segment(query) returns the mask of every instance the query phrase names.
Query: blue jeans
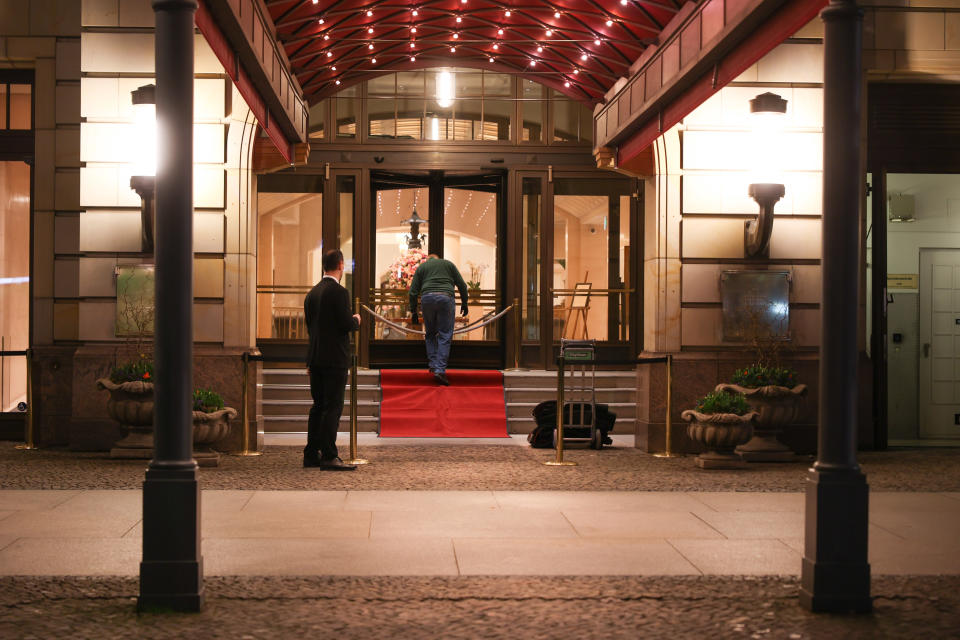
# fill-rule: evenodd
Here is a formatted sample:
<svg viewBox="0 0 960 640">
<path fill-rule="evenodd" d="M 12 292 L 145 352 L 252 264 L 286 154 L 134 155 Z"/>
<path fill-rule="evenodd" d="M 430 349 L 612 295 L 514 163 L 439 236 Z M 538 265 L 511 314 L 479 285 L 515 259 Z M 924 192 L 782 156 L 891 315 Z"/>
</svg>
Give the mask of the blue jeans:
<svg viewBox="0 0 960 640">
<path fill-rule="evenodd" d="M 437 293 L 426 293 L 420 298 L 425 335 L 425 341 L 429 367 L 433 371 L 437 373 L 445 373 L 447 365 L 454 326 L 455 301 L 453 297 L 445 294 Z"/>
</svg>

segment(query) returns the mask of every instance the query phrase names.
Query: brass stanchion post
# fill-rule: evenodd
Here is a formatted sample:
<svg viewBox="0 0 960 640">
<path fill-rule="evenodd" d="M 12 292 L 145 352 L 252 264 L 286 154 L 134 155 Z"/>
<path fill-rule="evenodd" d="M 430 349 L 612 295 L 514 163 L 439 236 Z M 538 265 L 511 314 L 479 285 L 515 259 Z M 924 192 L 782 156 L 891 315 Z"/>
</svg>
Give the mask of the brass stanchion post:
<svg viewBox="0 0 960 640">
<path fill-rule="evenodd" d="M 32 349 L 26 349 L 26 366 L 27 386 L 26 390 L 27 412 L 26 419 L 25 440 L 24 444 L 15 446 L 16 449 L 25 450 L 34 450 L 38 449 L 34 442 L 34 413 L 33 390 L 32 367 Z"/>
<path fill-rule="evenodd" d="M 245 351 L 242 355 L 242 373 L 241 412 L 243 447 L 236 455 L 241 456 L 261 456 L 262 452 L 255 450 L 250 450 L 249 446 L 250 436 L 250 430 L 249 411 L 248 407 L 249 401 L 248 387 L 249 381 L 249 369 L 250 353 Z"/>
<path fill-rule="evenodd" d="M 653 454 L 656 457 L 666 458 L 677 457 L 672 451 L 671 442 L 672 420 L 672 354 L 666 355 L 666 397 L 665 402 L 666 406 L 665 427 L 665 452 Z"/>
<path fill-rule="evenodd" d="M 345 461 L 347 464 L 360 465 L 369 464 L 369 460 L 358 457 L 357 444 L 358 412 L 357 400 L 358 368 L 360 337 L 359 330 L 354 337 L 354 348 L 352 357 L 351 372 L 351 376 L 350 403 L 351 407 L 350 424 L 350 459 Z M 355 299 L 355 312 L 359 314 L 360 308 L 360 300 L 357 296 Z"/>
<path fill-rule="evenodd" d="M 514 341 L 513 366 L 505 370 L 512 371 L 516 371 L 520 370 L 520 356 L 522 337 L 522 320 L 520 310 L 519 298 L 514 298 L 512 308 L 514 315 Z"/>
<path fill-rule="evenodd" d="M 562 355 L 558 360 L 558 376 L 557 413 L 557 422 L 555 434 L 556 440 L 556 459 L 552 461 L 547 461 L 543 463 L 548 466 L 576 466 L 577 462 L 568 461 L 564 461 L 563 456 L 564 451 L 563 430 L 564 385 L 564 359 Z M 571 408 L 571 419 L 572 417 L 572 406 Z"/>
</svg>

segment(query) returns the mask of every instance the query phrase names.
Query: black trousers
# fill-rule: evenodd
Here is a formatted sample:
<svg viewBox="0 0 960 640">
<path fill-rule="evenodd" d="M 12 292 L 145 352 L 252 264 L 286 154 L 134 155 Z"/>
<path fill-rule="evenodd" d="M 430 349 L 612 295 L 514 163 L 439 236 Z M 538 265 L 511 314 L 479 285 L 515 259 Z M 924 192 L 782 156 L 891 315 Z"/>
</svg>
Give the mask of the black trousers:
<svg viewBox="0 0 960 640">
<path fill-rule="evenodd" d="M 345 390 L 348 373 L 348 369 L 310 367 L 310 382 L 313 404 L 309 412 L 307 445 L 304 450 L 304 458 L 314 458 L 318 456 L 323 460 L 329 460 L 338 457 L 336 441 L 339 422 L 343 411 Z"/>
</svg>

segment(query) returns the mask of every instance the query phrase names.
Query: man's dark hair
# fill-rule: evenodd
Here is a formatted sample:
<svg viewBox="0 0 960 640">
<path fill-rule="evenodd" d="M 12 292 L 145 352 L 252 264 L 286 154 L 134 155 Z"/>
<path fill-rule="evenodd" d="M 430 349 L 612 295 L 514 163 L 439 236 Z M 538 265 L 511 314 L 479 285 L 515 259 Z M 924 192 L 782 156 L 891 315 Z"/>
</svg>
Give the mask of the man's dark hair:
<svg viewBox="0 0 960 640">
<path fill-rule="evenodd" d="M 340 263 L 344 261 L 343 253 L 338 249 L 333 249 L 326 252 L 323 257 L 322 265 L 325 272 L 329 272 L 337 270 L 339 267 Z"/>
</svg>

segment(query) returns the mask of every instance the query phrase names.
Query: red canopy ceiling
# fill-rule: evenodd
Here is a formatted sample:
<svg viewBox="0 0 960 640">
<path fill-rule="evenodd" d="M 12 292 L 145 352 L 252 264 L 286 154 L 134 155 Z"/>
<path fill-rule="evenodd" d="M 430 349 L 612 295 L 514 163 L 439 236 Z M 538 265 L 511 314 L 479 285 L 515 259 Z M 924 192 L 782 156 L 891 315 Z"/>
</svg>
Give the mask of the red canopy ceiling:
<svg viewBox="0 0 960 640">
<path fill-rule="evenodd" d="M 346 87 L 385 72 L 445 66 L 480 68 L 520 74 L 555 88 L 577 100 L 592 104 L 598 102 L 619 77 L 629 76 L 629 68 L 649 44 L 655 44 L 662 30 L 687 0 L 265 0 L 276 26 L 278 37 L 309 102 L 315 102 Z"/>
</svg>

